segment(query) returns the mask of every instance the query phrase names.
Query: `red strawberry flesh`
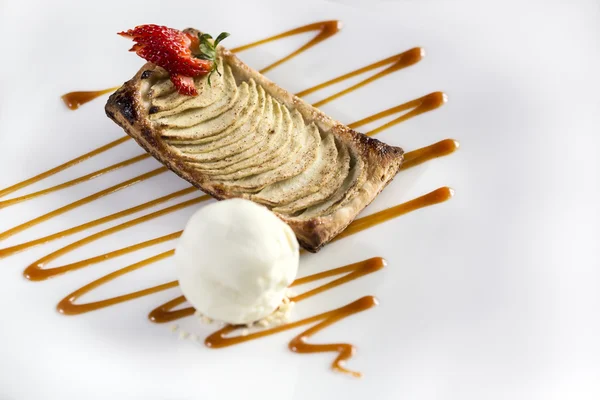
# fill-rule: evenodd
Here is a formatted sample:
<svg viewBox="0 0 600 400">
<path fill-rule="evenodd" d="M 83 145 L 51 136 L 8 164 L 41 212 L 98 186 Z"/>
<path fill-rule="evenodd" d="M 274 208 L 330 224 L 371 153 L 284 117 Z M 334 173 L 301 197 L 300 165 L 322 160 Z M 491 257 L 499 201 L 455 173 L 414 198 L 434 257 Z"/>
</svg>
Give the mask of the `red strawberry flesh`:
<svg viewBox="0 0 600 400">
<path fill-rule="evenodd" d="M 195 96 L 198 94 L 194 84 L 194 81 L 192 77 L 172 73 L 170 77 L 171 81 L 177 89 L 179 93 L 190 96 Z"/>
<path fill-rule="evenodd" d="M 142 25 L 118 34 L 124 37 L 131 38 L 135 43 L 130 50 L 134 52 L 142 58 L 163 68 L 171 74 L 171 80 L 181 94 L 192 95 L 198 95 L 192 78 L 207 73 L 211 70 L 211 62 L 193 57 L 190 46 L 198 46 L 198 38 L 190 34 L 174 29 L 163 26 L 150 24 Z"/>
</svg>

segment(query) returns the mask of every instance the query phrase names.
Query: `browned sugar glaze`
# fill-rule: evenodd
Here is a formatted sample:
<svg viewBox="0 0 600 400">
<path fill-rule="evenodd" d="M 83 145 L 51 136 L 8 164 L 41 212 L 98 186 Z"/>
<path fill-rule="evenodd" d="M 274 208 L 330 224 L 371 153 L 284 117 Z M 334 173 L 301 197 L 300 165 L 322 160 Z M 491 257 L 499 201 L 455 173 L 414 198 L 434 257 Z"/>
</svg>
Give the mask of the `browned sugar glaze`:
<svg viewBox="0 0 600 400">
<path fill-rule="evenodd" d="M 207 346 L 216 348 L 228 346 L 305 325 L 316 324 L 291 340 L 289 349 L 301 353 L 332 351 L 339 353 L 332 366 L 337 370 L 358 376 L 359 374 L 346 369 L 341 365 L 353 354 L 353 346 L 347 343 L 316 345 L 306 343 L 309 337 L 335 322 L 376 305 L 376 298 L 367 296 L 340 308 L 285 325 L 244 336 L 227 336 L 238 328 L 229 325 L 206 338 Z M 209 196 L 201 196 L 134 219 L 91 235 L 51 253 L 32 264 L 23 273 L 30 280 L 43 280 L 179 237 L 180 231 L 73 263 L 53 268 L 43 268 L 50 262 L 76 249 L 108 235 L 171 212 L 207 200 Z M 66 296 L 56 307 L 61 313 L 72 315 L 88 312 L 145 296 L 177 286 L 177 280 L 108 299 L 82 304 L 73 303 L 81 296 L 123 275 L 173 255 L 173 249 L 125 267 L 96 280 Z M 321 106 L 387 75 L 419 62 L 424 54 L 422 48 L 414 48 L 407 51 L 368 65 L 307 89 L 296 95 L 303 96 L 381 67 L 388 67 L 350 87 L 317 102 L 314 106 Z M 350 128 L 356 128 L 395 114 L 407 112 L 366 134 L 374 135 L 396 124 L 439 107 L 447 100 L 442 92 L 435 92 L 391 108 L 350 124 Z M 195 192 L 191 187 L 122 211 L 46 236 L 0 250 L 0 258 L 134 213 L 178 197 Z M 416 199 L 354 221 L 336 240 L 340 239 L 413 210 L 444 201 L 452 196 L 450 188 L 441 188 Z M 299 301 L 380 269 L 384 264 L 382 259 L 376 258 L 296 279 L 294 286 L 346 273 L 343 277 L 296 296 L 293 300 Z M 300 33 L 318 31 L 316 36 L 297 50 L 259 71 L 266 72 L 287 61 L 337 33 L 342 25 L 337 21 L 323 21 L 294 29 L 232 50 L 237 52 Z M 166 168 L 162 167 L 89 196 L 0 233 L 0 241 L 75 208 L 165 172 Z M 0 208 L 9 206 L 67 188 L 148 158 L 146 153 L 64 183 L 42 190 L 0 202 Z M 125 136 L 52 169 L 0 191 L 0 198 L 26 187 L 106 151 L 130 139 Z M 404 169 L 453 152 L 459 146 L 456 141 L 448 139 L 405 154 Z M 151 311 L 149 318 L 155 322 L 167 322 L 193 314 L 193 307 L 172 310 L 186 300 L 181 296 Z M 117 87 L 93 92 L 74 92 L 61 96 L 66 105 L 73 110 L 99 96 L 114 91 Z"/>
</svg>

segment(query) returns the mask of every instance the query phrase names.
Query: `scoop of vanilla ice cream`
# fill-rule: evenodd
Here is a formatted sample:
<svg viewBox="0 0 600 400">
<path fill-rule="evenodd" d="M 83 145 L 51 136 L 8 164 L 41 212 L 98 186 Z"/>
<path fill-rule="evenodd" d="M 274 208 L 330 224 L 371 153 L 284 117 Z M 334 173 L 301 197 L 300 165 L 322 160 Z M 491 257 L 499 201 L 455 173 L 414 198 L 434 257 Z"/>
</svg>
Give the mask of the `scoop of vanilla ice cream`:
<svg viewBox="0 0 600 400">
<path fill-rule="evenodd" d="M 299 246 L 292 229 L 266 208 L 250 201 L 241 199 L 232 199 L 213 203 L 198 210 L 190 219 L 176 247 L 175 260 L 180 287 L 187 300 L 202 314 L 213 319 L 233 324 L 247 324 L 266 317 L 278 308 L 282 301 L 286 289 L 296 277 L 299 260 Z"/>
</svg>

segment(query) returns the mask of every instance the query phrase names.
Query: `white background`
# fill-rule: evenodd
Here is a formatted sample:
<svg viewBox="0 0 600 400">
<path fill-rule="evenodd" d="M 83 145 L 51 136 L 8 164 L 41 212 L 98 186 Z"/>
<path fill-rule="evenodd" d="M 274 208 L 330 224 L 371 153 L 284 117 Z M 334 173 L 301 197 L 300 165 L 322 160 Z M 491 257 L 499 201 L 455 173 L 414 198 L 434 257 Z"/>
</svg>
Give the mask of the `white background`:
<svg viewBox="0 0 600 400">
<path fill-rule="evenodd" d="M 143 61 L 126 51 L 131 44 L 114 34 L 139 23 L 157 23 L 181 28 L 191 26 L 213 33 L 232 32 L 225 45 L 232 47 L 314 21 L 340 18 L 345 28 L 336 36 L 267 74 L 270 78 L 294 92 L 415 46 L 424 46 L 428 56 L 420 63 L 324 106 L 324 111 L 347 123 L 433 91 L 444 90 L 450 98 L 446 106 L 381 133 L 378 138 L 410 150 L 450 137 L 461 141 L 461 149 L 455 154 L 402 173 L 364 213 L 375 212 L 448 184 L 457 191 L 454 200 L 407 215 L 336 243 L 301 260 L 301 275 L 376 256 L 388 258 L 388 268 L 300 304 L 297 318 L 334 308 L 367 294 L 378 296 L 381 306 L 350 318 L 314 337 L 314 342 L 349 341 L 359 349 L 347 366 L 365 373 L 360 381 L 329 371 L 332 354 L 296 355 L 287 350 L 287 343 L 299 330 L 221 350 L 211 350 L 191 341 L 179 341 L 165 325 L 154 325 L 145 318 L 150 309 L 178 295 L 177 289 L 77 317 L 61 317 L 53 307 L 67 293 L 109 272 L 174 246 L 168 243 L 44 282 L 28 282 L 20 275 L 26 264 L 91 232 L 82 233 L 0 261 L 0 399 L 197 399 L 230 398 L 301 399 L 311 398 L 388 399 L 597 399 L 600 394 L 599 254 L 600 220 L 598 212 L 600 125 L 600 7 L 598 1 L 480 1 L 318 2 L 167 1 L 33 2 L 3 0 L 0 11 L 0 187 L 8 186 L 122 136 L 121 130 L 103 115 L 105 97 L 70 113 L 58 97 L 67 91 L 99 89 L 117 84 L 131 77 Z M 166 173 L 1 242 L 2 248 L 102 216 L 188 186 L 173 174 Z M 0 231 L 160 165 L 148 160 L 74 188 L 0 211 Z M 90 245 L 50 265 L 56 266 L 181 229 L 194 206 Z M 88 302 L 174 279 L 171 259 L 129 275 L 81 299 Z M 33 187 L 40 189 L 142 153 L 135 143 L 129 143 Z M 256 68 L 265 66 L 309 38 L 310 34 L 242 53 L 240 57 Z M 189 320 L 185 326 L 203 336 L 213 330 Z M 307 97 L 313 102 L 348 84 Z"/>
</svg>

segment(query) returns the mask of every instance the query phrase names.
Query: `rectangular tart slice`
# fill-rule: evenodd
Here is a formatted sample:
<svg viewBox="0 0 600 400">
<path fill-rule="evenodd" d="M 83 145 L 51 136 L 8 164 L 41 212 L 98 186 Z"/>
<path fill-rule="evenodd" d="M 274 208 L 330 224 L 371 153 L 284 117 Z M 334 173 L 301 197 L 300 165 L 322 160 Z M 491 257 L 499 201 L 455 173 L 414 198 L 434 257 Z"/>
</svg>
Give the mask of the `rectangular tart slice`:
<svg viewBox="0 0 600 400">
<path fill-rule="evenodd" d="M 317 251 L 347 227 L 393 178 L 398 171 L 403 159 L 403 150 L 365 136 L 334 120 L 301 99 L 291 94 L 239 60 L 233 53 L 219 45 L 217 49 L 217 66 L 221 74 L 212 74 L 209 82 L 206 75 L 193 78 L 198 96 L 181 95 L 175 88 L 164 69 L 151 63 L 145 64 L 136 75 L 110 97 L 105 107 L 107 115 L 119 125 L 147 151 L 171 170 L 198 188 L 220 200 L 237 197 L 245 198 L 266 206 L 292 227 L 301 245 L 312 253 Z M 193 35 L 199 31 L 188 29 Z"/>
</svg>

